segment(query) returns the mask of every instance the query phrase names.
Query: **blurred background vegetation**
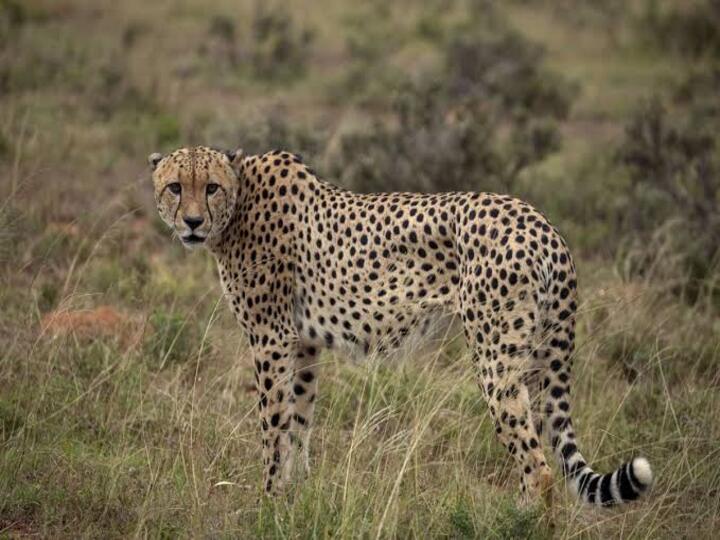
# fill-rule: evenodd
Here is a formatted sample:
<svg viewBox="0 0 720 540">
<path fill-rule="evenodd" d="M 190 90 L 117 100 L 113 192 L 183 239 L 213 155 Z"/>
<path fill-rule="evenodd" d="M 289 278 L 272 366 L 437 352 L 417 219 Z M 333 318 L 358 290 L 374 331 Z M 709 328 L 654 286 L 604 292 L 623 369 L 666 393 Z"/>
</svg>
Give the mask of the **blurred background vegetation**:
<svg viewBox="0 0 720 540">
<path fill-rule="evenodd" d="M 322 177 L 356 190 L 466 190 L 506 192 L 533 202 L 564 232 L 578 260 L 582 295 L 575 415 L 586 455 L 608 457 L 608 468 L 634 449 L 650 457 L 660 480 L 651 499 L 626 513 L 592 514 L 565 498 L 556 536 L 670 537 L 692 530 L 709 538 L 720 524 L 720 427 L 717 422 L 720 348 L 720 6 L 719 0 L 396 0 L 287 2 L 238 0 L 93 0 L 0 0 L 0 444 L 0 534 L 51 536 L 145 535 L 156 536 L 356 536 L 535 537 L 543 534 L 535 515 L 515 508 L 506 458 L 495 446 L 471 372 L 453 346 L 421 362 L 349 367 L 329 355 L 313 458 L 317 470 L 293 498 L 272 509 L 257 504 L 258 456 L 246 347 L 223 303 L 210 257 L 183 252 L 155 217 L 145 155 L 200 143 L 258 153 L 280 146 L 302 155 Z"/>
</svg>

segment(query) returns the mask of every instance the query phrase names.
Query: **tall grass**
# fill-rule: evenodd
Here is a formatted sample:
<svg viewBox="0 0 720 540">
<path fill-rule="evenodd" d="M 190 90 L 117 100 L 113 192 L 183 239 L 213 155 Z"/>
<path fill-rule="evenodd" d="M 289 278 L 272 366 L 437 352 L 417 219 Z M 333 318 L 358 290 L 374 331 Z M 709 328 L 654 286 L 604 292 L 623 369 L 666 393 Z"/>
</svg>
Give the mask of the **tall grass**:
<svg viewBox="0 0 720 540">
<path fill-rule="evenodd" d="M 649 456 L 659 479 L 649 498 L 622 511 L 582 507 L 567 493 L 558 474 L 552 532 L 538 510 L 516 507 L 517 480 L 513 465 L 495 438 L 468 359 L 461 348 L 416 353 L 388 363 L 376 358 L 357 365 L 329 355 L 322 356 L 320 398 L 311 449 L 311 476 L 275 502 L 262 499 L 259 489 L 260 470 L 254 394 L 246 388 L 251 379 L 249 355 L 220 298 L 212 270 L 203 257 L 179 257 L 169 248 L 155 263 L 160 273 L 181 267 L 196 278 L 192 287 L 155 298 L 169 314 L 128 322 L 142 327 L 142 342 L 129 347 L 113 335 L 86 336 L 78 333 L 57 337 L 41 330 L 37 305 L 27 298 L 6 304 L 14 312 L 13 331 L 0 359 L 2 462 L 0 466 L 0 512 L 5 530 L 52 536 L 127 536 L 224 535 L 246 537 L 451 537 L 514 538 L 608 536 L 653 538 L 673 535 L 691 525 L 697 536 L 711 535 L 720 505 L 718 468 L 720 431 L 714 417 L 718 409 L 716 324 L 698 325 L 705 318 L 654 281 L 628 281 L 605 275 L 586 277 L 574 385 L 574 416 L 582 448 L 594 466 L 608 470 L 635 453 Z M 58 305 L 83 305 L 81 286 Z M 94 292 L 94 303 L 112 299 L 114 291 Z M 90 254 L 83 264 L 89 273 L 98 261 Z M 99 233 L 97 254 L 111 235 Z"/>
<path fill-rule="evenodd" d="M 514 465 L 496 439 L 462 342 L 449 333 L 444 347 L 408 351 L 389 362 L 376 357 L 357 364 L 331 354 L 322 355 L 319 399 L 311 444 L 311 474 L 274 501 L 262 499 L 259 433 L 248 346 L 222 299 L 213 262 L 207 254 L 189 253 L 172 240 L 157 218 L 142 156 L 187 140 L 260 151 L 278 144 L 309 153 L 320 164 L 350 129 L 386 119 L 396 82 L 419 73 L 433 73 L 449 29 L 483 20 L 490 3 L 462 0 L 427 7 L 403 2 L 388 7 L 321 0 L 309 8 L 288 5 L 282 19 L 303 49 L 303 65 L 261 75 L 242 62 L 257 57 L 265 68 L 279 37 L 271 33 L 263 50 L 243 49 L 256 8 L 253 2 L 121 2 L 106 10 L 84 0 L 0 2 L 0 334 L 0 536 L 16 537 L 461 538 L 712 538 L 720 524 L 719 324 L 715 272 L 709 267 L 701 286 L 688 293 L 689 270 L 667 239 L 680 238 L 669 223 L 641 246 L 610 220 L 627 202 L 622 165 L 612 159 L 634 103 L 629 99 L 661 86 L 678 65 L 624 37 L 630 29 L 614 0 L 573 15 L 547 1 L 497 3 L 491 19 L 547 46 L 545 55 L 531 55 L 529 67 L 543 81 L 546 68 L 568 75 L 578 86 L 577 105 L 558 128 L 564 137 L 550 159 L 540 159 L 521 173 L 517 184 L 568 233 L 577 249 L 582 297 L 573 388 L 573 417 L 583 454 L 599 469 L 609 470 L 633 455 L 647 455 L 658 480 L 647 499 L 618 510 L 582 507 L 565 489 L 557 470 L 553 514 L 517 506 L 518 481 Z M 392 52 L 379 54 L 377 36 L 393 36 Z M 373 84 L 347 87 L 360 73 L 372 73 Z M 582 16 L 583 41 L 578 44 L 577 17 Z M 392 159 L 381 172 L 392 174 Z"/>
</svg>

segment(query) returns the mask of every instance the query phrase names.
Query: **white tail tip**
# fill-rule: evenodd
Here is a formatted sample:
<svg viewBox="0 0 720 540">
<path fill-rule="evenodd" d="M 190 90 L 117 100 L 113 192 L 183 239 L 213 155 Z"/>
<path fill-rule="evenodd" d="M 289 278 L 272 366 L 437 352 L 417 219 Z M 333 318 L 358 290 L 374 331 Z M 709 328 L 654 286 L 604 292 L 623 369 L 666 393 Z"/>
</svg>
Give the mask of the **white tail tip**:
<svg viewBox="0 0 720 540">
<path fill-rule="evenodd" d="M 653 483 L 653 475 L 650 464 L 646 458 L 642 457 L 633 458 L 632 465 L 633 474 L 645 489 Z"/>
</svg>

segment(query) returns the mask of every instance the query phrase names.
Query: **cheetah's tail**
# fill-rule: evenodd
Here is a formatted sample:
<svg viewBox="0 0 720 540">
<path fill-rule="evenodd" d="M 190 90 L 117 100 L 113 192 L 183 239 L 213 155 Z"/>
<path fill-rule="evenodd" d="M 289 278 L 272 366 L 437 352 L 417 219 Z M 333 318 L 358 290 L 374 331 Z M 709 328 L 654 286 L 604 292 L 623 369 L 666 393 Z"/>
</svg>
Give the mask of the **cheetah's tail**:
<svg viewBox="0 0 720 540">
<path fill-rule="evenodd" d="M 612 473 L 604 474 L 596 473 L 587 463 L 577 448 L 575 436 L 570 418 L 565 416 L 559 423 L 550 421 L 551 425 L 550 433 L 551 441 L 556 457 L 563 468 L 565 479 L 572 490 L 585 502 L 602 506 L 611 506 L 636 500 L 651 487 L 653 480 L 653 474 L 649 462 L 643 457 L 637 457 L 621 466 Z"/>
</svg>

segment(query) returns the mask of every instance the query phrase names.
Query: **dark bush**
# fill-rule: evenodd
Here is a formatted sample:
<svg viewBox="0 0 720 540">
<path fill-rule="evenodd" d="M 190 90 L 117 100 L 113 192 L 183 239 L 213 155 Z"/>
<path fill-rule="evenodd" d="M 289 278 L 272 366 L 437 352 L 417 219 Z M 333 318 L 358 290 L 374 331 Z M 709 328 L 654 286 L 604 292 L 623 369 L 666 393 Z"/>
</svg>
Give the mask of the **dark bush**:
<svg viewBox="0 0 720 540">
<path fill-rule="evenodd" d="M 357 10 L 345 16 L 343 29 L 345 37 L 345 45 L 349 59 L 348 64 L 337 93 L 337 101 L 346 101 L 350 96 L 359 97 L 366 102 L 375 101 L 382 103 L 390 89 L 395 87 L 403 78 L 403 72 L 390 60 L 408 42 L 408 32 L 402 30 L 392 16 L 392 3 L 378 0 L 371 0 L 357 5 Z"/>
<path fill-rule="evenodd" d="M 244 124 L 237 127 L 238 138 L 236 140 L 242 141 L 243 149 L 249 153 L 258 153 L 265 152 L 271 149 L 290 149 L 295 153 L 301 153 L 308 162 L 315 161 L 316 157 L 321 155 L 325 145 L 324 132 L 294 124 L 288 121 L 287 114 L 281 109 L 275 109 L 268 113 L 262 122 Z"/>
<path fill-rule="evenodd" d="M 627 168 L 631 182 L 624 221 L 624 230 L 646 244 L 652 240 L 664 224 L 675 223 L 675 227 L 668 227 L 665 241 L 671 243 L 674 253 L 683 255 L 690 291 L 716 271 L 720 249 L 720 160 L 718 154 L 718 122 L 709 122 L 707 117 L 698 115 L 696 109 L 705 102 L 694 96 L 688 110 L 682 109 L 674 117 L 658 99 L 654 99 L 640 108 L 627 127 L 620 153 L 620 160 Z M 638 264 L 638 270 L 644 270 L 643 264 Z M 647 258 L 652 259 L 652 253 L 647 253 Z M 649 245 L 658 245 L 656 240 Z"/>
<path fill-rule="evenodd" d="M 610 36 L 614 37 L 623 20 L 627 16 L 629 7 L 627 0 L 514 0 L 518 3 L 522 4 L 535 5 L 541 8 L 551 9 L 554 15 L 571 23 L 579 29 L 586 27 L 591 28 L 598 28 L 608 32 Z"/>
<path fill-rule="evenodd" d="M 128 69 L 122 53 L 109 55 L 101 64 L 96 66 L 95 76 L 84 81 L 80 85 L 88 103 L 95 113 L 106 119 L 118 114 L 127 114 L 129 111 L 156 114 L 160 108 L 153 89 L 141 87 L 133 78 L 128 76 Z"/>
<path fill-rule="evenodd" d="M 297 78 L 305 74 L 314 37 L 314 31 L 310 28 L 298 25 L 283 6 L 275 7 L 269 7 L 265 2 L 257 2 L 251 25 L 252 27 L 251 63 L 255 76 L 262 79 L 287 81 Z"/>
<path fill-rule="evenodd" d="M 678 87 L 674 97 L 674 104 L 679 107 L 684 107 L 690 116 L 690 121 L 693 125 L 710 132 L 715 131 L 720 127 L 720 101 L 717 96 L 720 88 L 720 63 L 692 71 Z"/>
<path fill-rule="evenodd" d="M 217 145 L 228 148 L 234 148 L 240 145 L 246 154 L 261 154 L 273 149 L 286 149 L 301 155 L 309 164 L 321 161 L 327 142 L 325 131 L 322 127 L 302 125 L 289 119 L 288 112 L 284 107 L 278 105 L 266 110 L 260 110 L 252 114 L 244 115 L 241 119 L 220 117 L 209 121 L 203 130 L 190 134 L 190 142 L 200 144 L 210 139 Z"/>
<path fill-rule="evenodd" d="M 210 58 L 214 66 L 220 69 L 225 70 L 229 68 L 237 68 L 239 61 L 236 26 L 235 20 L 231 17 L 226 15 L 216 15 L 209 20 L 207 35 L 207 39 L 200 45 L 199 49 L 200 55 Z"/>
<path fill-rule="evenodd" d="M 209 18 L 206 36 L 197 48 L 203 68 L 212 70 L 219 75 L 238 74 L 269 82 L 287 83 L 305 75 L 310 58 L 315 37 L 314 31 L 309 27 L 299 24 L 282 4 L 258 1 L 255 5 L 246 31 L 239 30 L 240 26 L 233 16 L 219 14 Z"/>
<path fill-rule="evenodd" d="M 571 93 L 569 85 L 557 75 L 541 67 L 544 53 L 541 47 L 528 41 L 518 34 L 508 31 L 496 37 L 470 36 L 460 36 L 449 42 L 445 55 L 444 85 L 448 87 L 448 98 L 461 100 L 470 98 L 495 103 L 500 112 L 511 119 L 526 120 L 532 117 L 564 119 L 569 111 Z"/>
<path fill-rule="evenodd" d="M 693 126 L 684 126 L 672 121 L 663 105 L 656 98 L 639 111 L 626 129 L 626 140 L 621 153 L 623 161 L 629 168 L 635 193 L 640 197 L 644 191 L 657 198 L 657 204 L 646 206 L 646 210 L 658 212 L 659 216 L 645 216 L 639 204 L 635 213 L 628 216 L 634 230 L 647 230 L 657 224 L 659 217 L 679 217 L 686 221 L 694 233 L 702 233 L 707 256 L 712 256 L 720 245 L 718 241 L 720 235 L 718 206 L 720 191 L 720 180 L 717 159 L 717 142 L 713 135 Z"/>
<path fill-rule="evenodd" d="M 150 32 L 150 28 L 145 22 L 131 21 L 125 25 L 121 37 L 121 42 L 122 48 L 126 51 L 128 51 L 137 45 L 139 40 Z"/>
<path fill-rule="evenodd" d="M 5 46 L 15 31 L 27 24 L 32 22 L 37 23 L 48 20 L 50 17 L 47 7 L 39 3 L 33 3 L 21 0 L 0 0 L 0 46 Z"/>
<path fill-rule="evenodd" d="M 153 331 L 148 333 L 144 343 L 144 353 L 148 363 L 152 368 L 161 369 L 166 366 L 184 362 L 193 357 L 197 352 L 197 344 L 201 337 L 196 327 L 186 318 L 176 313 L 160 311 L 155 311 L 150 315 L 149 324 Z"/>
<path fill-rule="evenodd" d="M 223 15 L 217 15 L 210 19 L 209 34 L 216 37 L 220 40 L 229 44 L 235 43 L 236 35 L 235 22 L 231 17 Z"/>
<path fill-rule="evenodd" d="M 646 11 L 638 22 L 642 34 L 646 35 L 649 41 L 662 50 L 692 58 L 710 55 L 716 57 L 720 57 L 720 0 L 704 0 L 697 2 L 678 3 L 669 9 L 662 9 L 657 2 L 648 2 Z"/>
<path fill-rule="evenodd" d="M 330 160 L 331 173 L 353 188 L 364 191 L 385 190 L 409 190 L 428 191 L 473 189 L 478 190 L 517 191 L 517 179 L 523 171 L 558 148 L 560 140 L 557 123 L 567 115 L 573 92 L 570 85 L 541 67 L 542 51 L 515 33 L 506 30 L 498 35 L 458 35 L 443 45 L 443 62 L 439 68 L 415 81 L 407 80 L 392 100 L 390 119 L 376 122 L 370 130 L 343 135 L 338 150 Z"/>
<path fill-rule="evenodd" d="M 21 26 L 24 24 L 27 18 L 27 13 L 22 3 L 16 0 L 0 0 L 0 18 L 1 24 L 4 30 Z"/>
</svg>

